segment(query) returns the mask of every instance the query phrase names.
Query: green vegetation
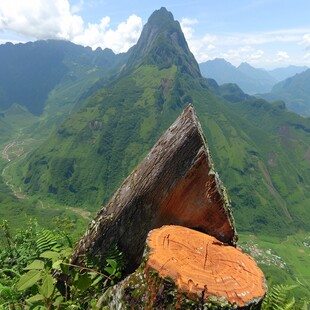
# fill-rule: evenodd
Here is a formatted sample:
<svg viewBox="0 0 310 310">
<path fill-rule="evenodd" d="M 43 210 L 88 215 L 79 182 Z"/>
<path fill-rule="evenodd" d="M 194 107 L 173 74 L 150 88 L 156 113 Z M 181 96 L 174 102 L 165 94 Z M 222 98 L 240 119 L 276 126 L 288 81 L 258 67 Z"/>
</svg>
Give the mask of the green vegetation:
<svg viewBox="0 0 310 310">
<path fill-rule="evenodd" d="M 97 309 L 98 300 L 106 291 L 108 295 L 114 290 L 108 289 L 123 277 L 122 273 L 125 263 L 123 256 L 114 245 L 106 256 L 106 266 L 101 270 L 96 270 L 96 264 L 88 258 L 83 267 L 70 264 L 70 255 L 73 250 L 73 243 L 70 237 L 70 225 L 61 220 L 53 231 L 44 228 L 32 221 L 22 229 L 17 231 L 13 236 L 6 220 L 2 222 L 1 228 L 4 238 L 3 246 L 0 250 L 0 309 Z M 309 298 L 306 294 L 299 298 L 298 291 L 300 284 L 294 285 L 272 284 L 261 309 L 306 309 L 309 304 Z M 127 302 L 131 303 L 130 295 L 133 300 L 137 299 L 137 294 L 141 294 L 148 287 L 136 286 L 138 281 L 140 284 L 143 269 L 139 270 L 128 278 L 127 282 L 134 281 L 133 290 L 127 292 Z M 161 302 L 168 303 L 174 295 L 161 297 Z M 184 307 L 195 303 L 183 298 L 181 302 Z M 214 300 L 209 300 L 208 309 L 214 309 Z M 310 247 L 310 236 L 307 240 Z M 173 285 L 169 284 L 171 288 L 173 291 Z M 251 241 L 252 237 L 245 242 Z"/>
<path fill-rule="evenodd" d="M 308 70 L 286 79 L 276 84 L 269 93 L 265 94 L 260 94 L 259 96 L 267 100 L 273 101 L 276 100 L 281 100 L 285 101 L 288 109 L 295 112 L 305 116 L 310 116 L 310 92 L 309 88 L 310 78 L 310 68 Z"/>
<path fill-rule="evenodd" d="M 69 208 L 65 206 L 57 204 L 53 201 L 41 200 L 35 197 L 28 197 L 18 192 L 13 192 L 11 187 L 10 187 L 4 182 L 2 174 L 0 177 L 0 218 L 6 220 L 10 223 L 10 227 L 13 233 L 14 233 L 23 226 L 23 223 L 27 222 L 31 219 L 35 218 L 39 224 L 46 228 L 53 229 L 55 226 L 62 225 L 60 219 L 70 227 L 71 227 L 71 235 L 76 239 L 80 238 L 89 220 L 83 213 L 81 217 L 81 210 Z M 4 239 L 4 235 L 0 231 L 0 245 Z"/>
<path fill-rule="evenodd" d="M 120 184 L 144 157 L 163 132 L 168 128 L 188 103 L 194 105 L 206 136 L 217 170 L 231 197 L 237 229 L 241 234 L 241 246 L 250 247 L 254 244 L 265 253 L 266 262 L 274 260 L 270 265 L 261 265 L 271 283 L 292 285 L 297 284 L 293 291 L 299 304 L 309 290 L 309 249 L 304 243 L 309 244 L 310 214 L 307 210 L 310 202 L 310 157 L 309 153 L 310 137 L 310 120 L 286 111 L 282 101 L 271 103 L 246 95 L 235 85 L 229 84 L 218 86 L 215 81 L 201 78 L 196 61 L 192 56 L 178 24 L 168 14 L 162 19 L 155 15 L 151 22 L 165 21 L 165 26 L 150 36 L 150 28 L 144 31 L 136 47 L 120 59 L 116 59 L 111 51 L 105 51 L 105 56 L 99 51 L 92 52 L 87 49 L 72 47 L 61 64 L 57 63 L 56 69 L 66 67 L 66 73 L 57 76 L 40 95 L 43 101 L 35 110 L 15 104 L 0 113 L 0 155 L 0 217 L 9 221 L 12 233 L 20 236 L 13 238 L 17 248 L 10 254 L 1 250 L 1 264 L 7 264 L 9 256 L 18 253 L 29 257 L 29 261 L 17 260 L 14 271 L 0 276 L 7 276 L 0 289 L 4 292 L 11 282 L 13 289 L 10 296 L 17 302 L 20 297 L 24 305 L 32 290 L 42 296 L 36 302 L 50 306 L 57 292 L 51 300 L 51 277 L 57 269 L 53 267 L 53 258 L 41 257 L 36 248 L 37 232 L 21 232 L 17 229 L 31 218 L 37 218 L 38 225 L 51 230 L 62 224 L 72 226 L 70 233 L 76 241 L 84 230 L 89 216 L 106 203 Z M 29 266 L 29 272 L 36 275 L 32 286 L 19 291 L 16 287 L 18 278 L 14 272 L 24 275 L 24 268 L 35 260 L 41 261 L 39 270 Z M 62 244 L 57 253 L 57 260 L 64 262 L 68 257 L 62 251 L 65 241 L 58 241 Z M 111 77 L 128 60 L 122 71 Z M 22 234 L 29 236 L 30 244 L 23 239 Z M 2 234 L 0 240 L 8 240 L 8 235 Z M 85 276 L 88 284 L 95 279 Z M 76 297 L 83 293 L 78 287 Z M 25 247 L 20 243 L 18 237 L 25 242 Z M 33 116 L 29 111 L 42 115 Z M 22 87 L 17 93 L 23 94 Z"/>
<path fill-rule="evenodd" d="M 115 247 L 106 259 L 106 265 L 101 272 L 93 269 L 91 259 L 82 267 L 70 264 L 70 259 L 73 244 L 67 232 L 58 229 L 56 233 L 41 227 L 35 222 L 30 223 L 28 227 L 20 231 L 13 237 L 5 220 L 1 226 L 5 236 L 6 247 L 0 250 L 0 309 L 97 309 L 96 302 L 103 292 L 121 278 L 122 270 L 124 265 L 121 253 Z M 68 230 L 67 224 L 64 228 Z"/>
<path fill-rule="evenodd" d="M 166 107 L 156 102 L 156 98 L 162 97 L 164 102 L 166 91 L 169 97 L 169 89 L 176 73 L 176 67 L 159 70 L 155 67 L 145 66 L 137 69 L 131 76 L 127 76 L 107 89 L 98 90 L 81 110 L 69 117 L 48 140 L 41 146 L 28 158 L 29 166 L 24 167 L 16 166 L 15 174 L 20 174 L 24 168 L 28 168 L 24 180 L 26 186 L 29 190 L 29 194 L 33 194 L 39 191 L 46 197 L 59 198 L 61 203 L 73 206 L 86 207 L 90 210 L 97 210 L 99 205 L 106 201 L 124 179 L 139 162 L 162 131 L 162 124 L 157 116 L 161 113 L 166 114 Z M 177 115 L 177 111 L 165 118 L 167 128 Z M 70 153 L 70 157 L 66 157 L 66 152 Z M 39 179 L 33 175 L 38 173 Z"/>
<path fill-rule="evenodd" d="M 44 110 L 46 101 L 50 92 L 60 85 L 77 82 L 81 79 L 85 82 L 85 76 L 99 77 L 104 75 L 103 72 L 116 68 L 122 56 L 117 56 L 110 50 L 104 50 L 98 49 L 94 52 L 89 48 L 82 47 L 66 41 L 47 40 L 45 41 L 29 42 L 25 44 L 14 45 L 11 43 L 4 44 L 0 46 L 0 65 L 2 69 L 0 73 L 0 110 L 8 109 L 12 104 L 19 104 L 27 108 L 28 111 L 36 115 L 41 115 Z"/>
<path fill-rule="evenodd" d="M 295 285 L 293 292 L 296 300 L 300 303 L 305 299 L 309 301 L 310 299 L 310 271 L 308 267 L 309 265 L 310 247 L 310 233 L 298 233 L 285 237 L 277 237 L 264 234 L 258 234 L 254 235 L 242 233 L 239 236 L 239 245 L 248 253 L 253 257 L 264 272 L 270 286 L 277 284 L 281 284 L 285 283 L 290 286 Z"/>
</svg>

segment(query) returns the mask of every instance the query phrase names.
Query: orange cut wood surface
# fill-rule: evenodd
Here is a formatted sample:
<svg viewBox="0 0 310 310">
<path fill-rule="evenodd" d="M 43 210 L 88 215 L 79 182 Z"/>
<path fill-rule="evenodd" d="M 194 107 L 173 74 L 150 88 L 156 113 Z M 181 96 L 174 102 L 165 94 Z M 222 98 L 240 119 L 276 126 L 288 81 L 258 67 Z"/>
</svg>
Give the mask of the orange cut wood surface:
<svg viewBox="0 0 310 310">
<path fill-rule="evenodd" d="M 170 277 L 175 283 L 179 291 L 195 295 L 205 298 L 209 296 L 225 297 L 231 304 L 235 303 L 239 306 L 244 306 L 250 303 L 254 299 L 260 300 L 266 293 L 266 288 L 264 275 L 252 258 L 238 249 L 224 244 L 213 237 L 203 233 L 181 226 L 176 226 L 170 225 L 155 229 L 150 232 L 148 236 L 147 243 L 151 250 L 150 251 L 146 266 L 146 270 L 156 270 L 162 278 Z"/>
</svg>

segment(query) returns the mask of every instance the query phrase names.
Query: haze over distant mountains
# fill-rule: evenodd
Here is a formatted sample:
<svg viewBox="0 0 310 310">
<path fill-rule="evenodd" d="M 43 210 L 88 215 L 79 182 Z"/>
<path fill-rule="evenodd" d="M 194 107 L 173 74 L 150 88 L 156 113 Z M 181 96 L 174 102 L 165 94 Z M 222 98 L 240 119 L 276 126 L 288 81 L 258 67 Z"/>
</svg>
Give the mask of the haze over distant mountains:
<svg viewBox="0 0 310 310">
<path fill-rule="evenodd" d="M 283 100 L 286 104 L 288 109 L 295 112 L 306 116 L 310 116 L 310 69 L 309 69 L 301 73 L 297 74 L 282 81 L 273 86 L 272 90 L 268 93 L 262 94 L 258 94 L 258 96 L 265 99 L 270 101 L 279 100 Z"/>
<path fill-rule="evenodd" d="M 229 194 L 238 231 L 245 235 L 266 236 L 272 240 L 288 240 L 287 236 L 293 235 L 292 243 L 301 232 L 309 235 L 310 227 L 310 118 L 288 111 L 283 100 L 304 98 L 302 105 L 308 103 L 310 69 L 295 75 L 295 71 L 305 69 L 292 67 L 269 71 L 259 70 L 245 63 L 236 68 L 222 59 L 210 62 L 216 72 L 216 65 L 220 63 L 222 70 L 217 80 L 201 76 L 198 64 L 188 46 L 179 23 L 164 7 L 153 13 L 144 27 L 139 41 L 127 53 L 116 55 L 110 50 L 93 50 L 63 41 L 41 41 L 17 45 L 7 44 L 0 46 L 0 168 L 0 217 L 24 226 L 26 217 L 33 217 L 46 222 L 56 216 L 74 213 L 73 221 L 77 221 L 83 216 L 91 216 L 105 204 L 123 181 L 137 166 L 161 135 L 189 103 L 193 104 L 205 135 L 216 169 Z M 295 253 L 291 252 L 287 255 L 303 267 L 296 274 L 307 286 L 301 287 L 302 295 L 309 294 L 309 277 L 301 275 L 306 269 L 308 250 L 302 242 L 309 239 L 299 239 Z M 273 87 L 272 92 L 278 96 L 268 97 L 272 102 L 244 93 L 242 83 L 257 93 L 257 86 L 262 90 Z M 289 261 L 283 270 L 277 265 L 267 267 L 274 271 L 281 283 L 294 276 Z M 134 191 L 136 187 L 131 184 L 128 189 Z M 168 195 L 168 191 L 163 187 L 163 195 Z M 276 243 L 275 255 L 279 249 Z M 304 248 L 303 254 L 297 250 Z M 282 77 L 285 81 L 277 82 Z M 157 183 L 162 184 L 160 177 Z"/>
<path fill-rule="evenodd" d="M 107 49 L 103 50 L 99 48 L 94 51 L 90 48 L 86 48 L 67 41 L 47 40 L 14 45 L 11 43 L 0 45 L 0 109 L 6 109 L 15 104 L 19 104 L 26 107 L 29 111 L 35 115 L 39 115 L 43 113 L 49 98 L 50 92 L 56 88 L 63 87 L 72 87 L 73 84 L 77 85 L 77 79 L 81 82 L 79 86 L 75 91 L 80 94 L 88 88 L 92 82 L 103 76 L 105 72 L 109 71 L 122 58 L 123 54 L 115 55 L 112 50 Z"/>
<path fill-rule="evenodd" d="M 209 142 L 211 151 L 222 178 L 228 189 L 234 205 L 236 218 L 243 230 L 282 232 L 310 226 L 309 214 L 305 207 L 309 202 L 309 134 L 310 126 L 309 119 L 287 112 L 282 101 L 272 103 L 247 95 L 235 84 L 218 85 L 215 80 L 201 77 L 197 63 L 187 44 L 179 24 L 167 10 L 162 8 L 151 15 L 137 44 L 124 54 L 116 55 L 110 50 L 92 50 L 62 41 L 41 41 L 18 45 L 6 44 L 0 47 L 0 54 L 5 55 L 6 62 L 1 58 L 6 74 L 1 71 L 0 116 L 1 142 L 9 141 L 14 136 L 24 134 L 42 141 L 40 145 L 11 168 L 15 171 L 14 182 L 29 196 L 35 195 L 41 199 L 51 199 L 65 205 L 77 206 L 94 211 L 108 199 L 121 182 L 135 167 L 162 133 L 174 120 L 188 103 L 193 103 Z M 245 64 L 240 65 L 238 69 L 222 60 L 218 60 L 222 65 L 227 67 L 241 76 L 257 74 L 262 81 L 268 73 Z"/>
<path fill-rule="evenodd" d="M 283 102 L 269 103 L 246 94 L 235 84 L 218 85 L 214 80 L 202 77 L 195 59 L 189 49 L 179 24 L 167 10 L 163 8 L 154 12 L 145 26 L 138 43 L 119 59 L 108 51 L 92 52 L 81 48 L 79 53 L 66 53 L 68 43 L 48 42 L 31 44 L 34 52 L 36 44 L 50 45 L 50 52 L 53 45 L 63 44 L 59 54 L 67 56 L 56 62 L 55 68 L 65 68 L 57 71 L 59 83 L 53 82 L 40 103 L 40 110 L 33 110 L 37 118 L 36 128 L 55 128 L 45 140 L 23 160 L 14 166 L 14 180 L 28 196 L 34 195 L 40 199 L 51 199 L 64 205 L 75 206 L 94 211 L 102 204 L 106 202 L 122 181 L 136 166 L 159 137 L 175 119 L 188 103 L 193 104 L 206 134 L 217 169 L 229 191 L 239 229 L 246 231 L 262 231 L 266 233 L 285 234 L 298 228 L 309 228 L 310 219 L 306 207 L 309 203 L 309 137 L 310 121 L 286 110 Z M 100 66 L 95 56 L 109 54 L 110 63 L 103 70 Z M 45 70 L 34 63 L 24 76 L 25 83 L 31 84 L 33 68 Z M 251 69 L 244 63 L 239 69 L 246 73 Z M 3 112 L 2 120 L 8 120 L 7 110 Z M 69 44 L 69 50 L 80 48 Z M 33 81 L 39 85 L 42 81 L 37 79 Z M 11 83 L 17 83 L 12 77 Z M 93 76 L 97 72 L 101 74 Z"/>
<path fill-rule="evenodd" d="M 269 71 L 262 69 L 255 68 L 247 63 L 242 63 L 237 67 L 233 66 L 232 64 L 221 58 L 218 58 L 199 64 L 201 72 L 204 77 L 215 79 L 219 84 L 230 83 L 236 83 L 245 93 L 252 94 L 269 92 L 275 84 L 289 77 L 291 77 L 308 69 L 306 66 L 291 66 L 283 68 L 277 68 Z"/>
</svg>

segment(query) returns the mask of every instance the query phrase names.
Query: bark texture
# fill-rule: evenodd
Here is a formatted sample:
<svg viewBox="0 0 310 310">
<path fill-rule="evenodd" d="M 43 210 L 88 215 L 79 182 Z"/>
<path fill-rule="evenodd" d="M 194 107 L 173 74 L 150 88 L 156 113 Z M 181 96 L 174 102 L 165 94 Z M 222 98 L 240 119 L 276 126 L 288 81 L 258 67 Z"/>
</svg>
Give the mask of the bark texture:
<svg viewBox="0 0 310 310">
<path fill-rule="evenodd" d="M 230 202 L 225 189 L 216 172 L 200 125 L 195 114 L 194 108 L 189 105 L 167 131 L 163 135 L 136 169 L 129 176 L 115 193 L 106 207 L 102 208 L 91 222 L 85 234 L 79 243 L 72 257 L 72 263 L 80 263 L 85 253 L 96 257 L 103 263 L 104 254 L 115 242 L 129 263 L 127 267 L 128 272 L 133 271 L 141 262 L 143 252 L 147 235 L 150 230 L 166 225 L 180 225 L 195 229 L 216 237 L 220 241 L 231 245 L 235 245 L 237 238 Z"/>
</svg>

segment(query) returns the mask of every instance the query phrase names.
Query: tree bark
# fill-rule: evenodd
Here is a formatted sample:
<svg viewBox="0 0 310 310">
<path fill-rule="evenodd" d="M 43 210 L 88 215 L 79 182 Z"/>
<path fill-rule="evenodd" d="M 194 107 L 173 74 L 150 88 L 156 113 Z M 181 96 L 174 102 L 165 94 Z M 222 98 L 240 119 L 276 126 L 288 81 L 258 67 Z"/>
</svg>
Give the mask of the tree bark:
<svg viewBox="0 0 310 310">
<path fill-rule="evenodd" d="M 115 193 L 106 207 L 102 208 L 91 222 L 85 234 L 79 243 L 72 256 L 72 264 L 81 263 L 84 255 L 88 254 L 97 258 L 104 265 L 104 255 L 113 244 L 117 244 L 128 262 L 126 272 L 132 272 L 141 262 L 145 242 L 148 232 L 155 228 L 170 224 L 185 226 L 201 231 L 215 237 L 220 241 L 231 245 L 235 245 L 237 238 L 230 202 L 225 189 L 216 172 L 204 137 L 193 107 L 189 105 L 167 131 L 163 135 L 136 169 L 129 176 Z"/>
</svg>

